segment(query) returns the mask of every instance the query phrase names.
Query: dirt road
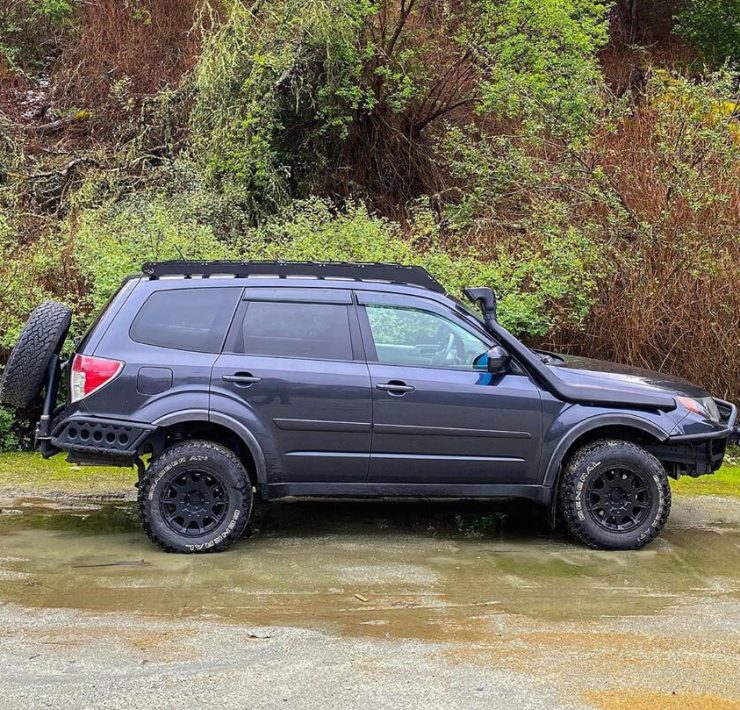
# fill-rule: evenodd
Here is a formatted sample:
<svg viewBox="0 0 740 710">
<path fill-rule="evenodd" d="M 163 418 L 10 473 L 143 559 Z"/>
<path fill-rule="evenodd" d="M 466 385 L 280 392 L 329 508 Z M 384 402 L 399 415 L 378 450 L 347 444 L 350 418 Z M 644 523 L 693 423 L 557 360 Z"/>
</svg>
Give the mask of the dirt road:
<svg viewBox="0 0 740 710">
<path fill-rule="evenodd" d="M 657 543 L 637 553 L 605 553 L 587 550 L 549 532 L 531 507 L 444 503 L 286 503 L 267 508 L 257 519 L 253 536 L 222 556 L 186 557 L 159 553 L 142 537 L 132 504 L 12 499 L 0 503 L 0 707 L 90 706 L 103 707 L 181 707 L 186 703 L 266 707 L 457 707 L 740 708 L 740 506 L 735 498 L 677 497 L 669 525 Z"/>
</svg>

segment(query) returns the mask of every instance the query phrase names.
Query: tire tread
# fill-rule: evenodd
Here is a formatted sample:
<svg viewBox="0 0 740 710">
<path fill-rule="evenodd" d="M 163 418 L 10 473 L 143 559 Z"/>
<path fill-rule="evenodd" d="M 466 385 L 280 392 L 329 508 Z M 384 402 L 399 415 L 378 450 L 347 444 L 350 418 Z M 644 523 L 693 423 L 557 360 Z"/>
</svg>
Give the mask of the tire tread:
<svg viewBox="0 0 740 710">
<path fill-rule="evenodd" d="M 577 491 L 578 473 L 586 458 L 602 450 L 606 451 L 617 446 L 629 449 L 641 456 L 647 456 L 662 470 L 662 465 L 654 456 L 638 445 L 632 442 L 613 439 L 602 439 L 587 445 L 578 450 L 568 462 L 563 471 L 558 493 L 558 506 L 560 514 L 571 534 L 580 542 L 593 549 L 605 549 L 604 545 L 591 535 L 588 530 L 578 518 L 574 509 L 569 503 L 577 497 Z M 654 540 L 658 535 L 667 521 L 671 507 L 671 490 L 665 473 L 662 478 L 664 499 L 663 509 L 656 525 L 652 526 L 650 534 L 636 543 L 618 548 L 626 550 L 633 550 L 640 549 Z"/>
<path fill-rule="evenodd" d="M 251 482 L 243 464 L 236 454 L 225 446 L 209 440 L 186 440 L 167 449 L 153 461 L 146 471 L 144 476 L 140 482 L 138 492 L 138 511 L 141 524 L 148 538 L 158 547 L 164 551 L 170 553 L 198 554 L 220 552 L 226 549 L 242 536 L 250 518 L 252 504 L 251 497 Z M 149 490 L 160 467 L 164 466 L 172 458 L 181 455 L 185 449 L 198 449 L 217 453 L 227 458 L 244 473 L 244 483 L 236 489 L 244 498 L 250 500 L 249 509 L 238 521 L 234 528 L 227 534 L 221 542 L 209 548 L 200 550 L 183 550 L 168 544 L 157 535 L 148 516 L 147 503 Z"/>
</svg>

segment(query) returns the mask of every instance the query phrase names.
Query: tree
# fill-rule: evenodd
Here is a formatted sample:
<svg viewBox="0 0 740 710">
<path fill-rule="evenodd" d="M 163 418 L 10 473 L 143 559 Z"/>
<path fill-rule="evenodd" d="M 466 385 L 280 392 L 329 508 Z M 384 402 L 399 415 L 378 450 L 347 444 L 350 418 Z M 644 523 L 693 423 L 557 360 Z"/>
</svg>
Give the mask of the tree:
<svg viewBox="0 0 740 710">
<path fill-rule="evenodd" d="M 601 77 L 595 53 L 606 41 L 606 6 L 596 0 L 462 0 L 454 4 L 428 0 L 317 0 L 311 3 L 277 0 L 271 3 L 233 4 L 224 23 L 207 40 L 196 72 L 197 98 L 192 123 L 196 153 L 216 182 L 240 186 L 257 221 L 290 198 L 313 192 L 387 197 L 389 204 L 402 204 L 422 193 L 435 193 L 439 187 L 431 134 L 442 120 L 460 113 L 523 120 L 536 131 L 557 131 L 562 137 L 587 133 L 601 90 Z"/>
<path fill-rule="evenodd" d="M 697 47 L 704 58 L 717 66 L 725 62 L 737 66 L 740 62 L 740 0 L 689 0 L 686 6 L 677 16 L 677 33 L 684 36 Z"/>
</svg>

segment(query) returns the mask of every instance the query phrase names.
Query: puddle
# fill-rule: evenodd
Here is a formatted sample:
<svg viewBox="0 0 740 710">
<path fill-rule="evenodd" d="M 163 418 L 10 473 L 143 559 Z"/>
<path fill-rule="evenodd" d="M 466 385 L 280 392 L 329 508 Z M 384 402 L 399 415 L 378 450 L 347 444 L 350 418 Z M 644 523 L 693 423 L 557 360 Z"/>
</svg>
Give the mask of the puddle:
<svg viewBox="0 0 740 710">
<path fill-rule="evenodd" d="M 141 531 L 133 503 L 65 503 L 28 499 L 0 503 L 0 600 L 31 606 L 75 608 L 96 611 L 130 611 L 193 618 L 211 618 L 261 625 L 285 625 L 324 628 L 351 635 L 472 641 L 488 637 L 497 615 L 504 613 L 553 620 L 582 620 L 655 614 L 690 597 L 740 598 L 740 507 L 732 499 L 677 499 L 666 531 L 648 549 L 637 552 L 611 553 L 588 550 L 548 531 L 537 508 L 517 504 L 305 502 L 273 504 L 258 513 L 252 538 L 241 541 L 225 554 L 197 556 L 169 555 L 155 550 Z"/>
</svg>

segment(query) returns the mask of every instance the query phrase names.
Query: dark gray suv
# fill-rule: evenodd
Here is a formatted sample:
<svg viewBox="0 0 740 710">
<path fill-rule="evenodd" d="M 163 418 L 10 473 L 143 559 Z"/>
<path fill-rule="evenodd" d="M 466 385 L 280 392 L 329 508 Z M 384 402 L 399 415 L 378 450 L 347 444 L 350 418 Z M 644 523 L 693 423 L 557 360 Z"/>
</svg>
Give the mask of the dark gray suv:
<svg viewBox="0 0 740 710">
<path fill-rule="evenodd" d="M 482 318 L 451 296 L 422 268 L 384 264 L 253 262 L 163 262 L 143 265 L 143 274 L 127 279 L 66 362 L 59 356 L 70 324 L 70 309 L 50 301 L 33 312 L 4 371 L 0 400 L 26 410 L 44 401 L 36 439 L 45 457 L 65 450 L 73 463 L 137 466 L 139 506 L 144 528 L 152 540 L 167 551 L 204 552 L 223 550 L 245 531 L 255 496 L 263 501 L 292 496 L 523 497 L 544 505 L 553 524 L 559 515 L 576 538 L 598 549 L 637 549 L 654 539 L 667 520 L 671 501 L 668 477 L 708 475 L 720 467 L 728 440 L 737 436 L 735 406 L 677 378 L 647 371 L 529 349 L 497 323 L 495 295 L 487 288 L 467 289 L 466 296 L 480 307 Z M 69 379 L 66 402 L 56 404 L 62 380 Z"/>
</svg>

